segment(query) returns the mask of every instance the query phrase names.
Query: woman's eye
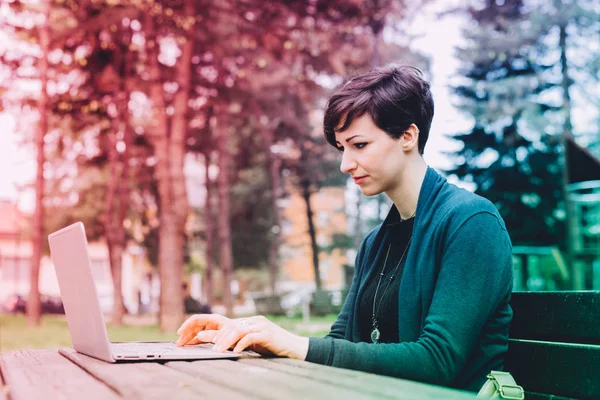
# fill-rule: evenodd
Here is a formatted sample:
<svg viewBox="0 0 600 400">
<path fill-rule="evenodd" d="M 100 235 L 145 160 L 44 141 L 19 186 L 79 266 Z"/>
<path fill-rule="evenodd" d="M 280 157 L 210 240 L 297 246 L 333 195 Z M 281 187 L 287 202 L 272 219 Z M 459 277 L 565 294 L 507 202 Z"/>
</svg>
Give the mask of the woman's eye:
<svg viewBox="0 0 600 400">
<path fill-rule="evenodd" d="M 337 150 L 342 153 L 344 152 L 344 148 L 342 147 L 337 147 Z"/>
<path fill-rule="evenodd" d="M 357 149 L 361 149 L 364 148 L 367 144 L 368 143 L 357 143 L 354 145 Z"/>
</svg>

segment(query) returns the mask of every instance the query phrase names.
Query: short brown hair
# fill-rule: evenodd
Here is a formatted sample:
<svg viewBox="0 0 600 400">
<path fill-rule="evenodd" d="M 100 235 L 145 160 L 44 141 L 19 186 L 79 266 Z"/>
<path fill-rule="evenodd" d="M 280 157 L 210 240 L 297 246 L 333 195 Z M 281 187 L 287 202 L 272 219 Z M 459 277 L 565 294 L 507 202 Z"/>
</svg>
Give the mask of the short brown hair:
<svg viewBox="0 0 600 400">
<path fill-rule="evenodd" d="M 399 138 L 413 122 L 419 129 L 418 150 L 422 155 L 428 138 L 432 119 L 434 114 L 434 106 L 429 83 L 423 79 L 421 71 L 415 67 L 407 66 L 387 65 L 389 66 L 375 68 L 364 74 L 358 76 L 345 83 L 330 99 L 327 104 L 324 119 L 324 132 L 327 142 L 337 148 L 335 136 L 335 132 L 343 132 L 349 127 L 354 119 L 368 113 L 374 121 L 375 125 L 394 138 Z"/>
</svg>

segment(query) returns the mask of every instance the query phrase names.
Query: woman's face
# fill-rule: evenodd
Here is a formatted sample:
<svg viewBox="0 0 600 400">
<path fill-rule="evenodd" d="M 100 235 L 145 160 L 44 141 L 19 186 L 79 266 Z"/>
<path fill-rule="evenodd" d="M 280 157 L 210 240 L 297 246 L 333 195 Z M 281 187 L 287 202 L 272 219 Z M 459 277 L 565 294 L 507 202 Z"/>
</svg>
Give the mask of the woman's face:
<svg viewBox="0 0 600 400">
<path fill-rule="evenodd" d="M 403 138 L 395 139 L 377 127 L 368 113 L 358 118 L 355 118 L 347 130 L 336 133 L 336 144 L 343 153 L 340 168 L 343 173 L 350 174 L 356 184 L 358 184 L 363 194 L 367 196 L 372 196 L 380 193 L 393 191 L 400 183 L 405 163 L 405 155 L 402 149 Z"/>
</svg>

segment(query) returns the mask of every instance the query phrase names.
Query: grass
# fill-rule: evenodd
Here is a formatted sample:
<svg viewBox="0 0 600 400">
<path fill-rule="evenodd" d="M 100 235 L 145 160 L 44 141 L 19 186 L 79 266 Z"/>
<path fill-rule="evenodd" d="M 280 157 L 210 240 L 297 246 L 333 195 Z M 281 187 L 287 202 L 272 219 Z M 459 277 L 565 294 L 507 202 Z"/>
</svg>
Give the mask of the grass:
<svg viewBox="0 0 600 400">
<path fill-rule="evenodd" d="M 39 328 L 28 328 L 25 315 L 16 315 L 0 314 L 0 352 L 24 349 L 36 349 L 68 347 L 72 346 L 67 323 L 64 316 L 44 315 Z M 157 325 L 133 325 L 113 326 L 109 324 L 107 328 L 110 340 L 115 342 L 122 341 L 145 341 L 156 340 L 171 341 L 176 339 L 177 335 L 173 333 L 162 333 Z M 293 318 L 271 316 L 269 319 L 286 329 L 302 336 L 324 336 L 335 319 L 335 314 L 324 317 L 312 317 L 309 323 L 303 323 L 301 316 Z"/>
</svg>

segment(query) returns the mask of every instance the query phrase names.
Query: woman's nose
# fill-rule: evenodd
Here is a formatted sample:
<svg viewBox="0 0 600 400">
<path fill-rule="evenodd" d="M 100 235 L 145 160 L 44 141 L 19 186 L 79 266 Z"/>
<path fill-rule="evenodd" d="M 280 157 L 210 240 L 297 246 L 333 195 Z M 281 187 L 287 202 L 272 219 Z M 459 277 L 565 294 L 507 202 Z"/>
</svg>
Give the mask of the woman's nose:
<svg viewBox="0 0 600 400">
<path fill-rule="evenodd" d="M 342 173 L 347 174 L 351 173 L 352 170 L 356 169 L 357 165 L 356 161 L 352 159 L 348 152 L 344 152 L 342 155 L 342 160 L 340 165 L 340 169 Z"/>
</svg>

